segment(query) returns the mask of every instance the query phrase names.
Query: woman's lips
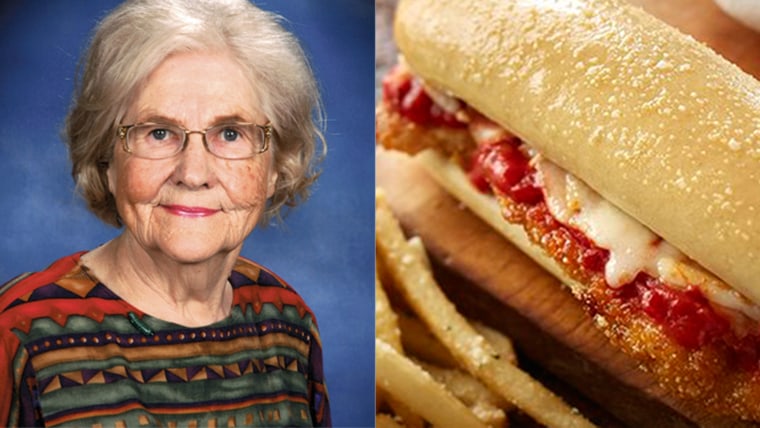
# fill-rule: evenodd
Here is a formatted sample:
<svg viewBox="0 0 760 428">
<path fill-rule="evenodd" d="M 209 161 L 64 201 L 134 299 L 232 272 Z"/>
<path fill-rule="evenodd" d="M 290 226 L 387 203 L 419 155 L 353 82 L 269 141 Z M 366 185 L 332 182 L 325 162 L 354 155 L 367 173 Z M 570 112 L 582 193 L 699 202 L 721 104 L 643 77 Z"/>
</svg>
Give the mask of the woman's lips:
<svg viewBox="0 0 760 428">
<path fill-rule="evenodd" d="M 186 217 L 198 218 L 199 217 L 205 217 L 213 215 L 221 210 L 216 209 L 212 209 L 203 207 L 196 207 L 177 205 L 162 205 L 162 207 L 170 213 L 177 216 Z"/>
</svg>

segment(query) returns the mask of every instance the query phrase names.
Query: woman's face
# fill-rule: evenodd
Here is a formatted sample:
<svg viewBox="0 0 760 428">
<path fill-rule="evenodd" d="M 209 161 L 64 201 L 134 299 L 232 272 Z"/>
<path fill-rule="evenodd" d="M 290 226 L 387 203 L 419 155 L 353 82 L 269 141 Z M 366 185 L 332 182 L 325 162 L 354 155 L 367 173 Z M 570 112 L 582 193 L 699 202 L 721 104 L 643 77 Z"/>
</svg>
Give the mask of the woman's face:
<svg viewBox="0 0 760 428">
<path fill-rule="evenodd" d="M 277 176 L 273 168 L 272 150 L 241 160 L 220 159 L 207 151 L 200 134 L 188 134 L 185 150 L 173 157 L 159 160 L 139 158 L 124 151 L 118 141 L 108 170 L 109 188 L 115 197 L 118 211 L 126 228 L 125 234 L 150 252 L 158 251 L 182 263 L 195 263 L 237 249 L 256 224 L 268 198 L 273 194 Z M 204 53 L 181 53 L 169 57 L 154 70 L 141 88 L 123 121 L 124 125 L 143 122 L 167 122 L 192 130 L 201 130 L 231 120 L 265 124 L 268 119 L 253 106 L 259 105 L 250 84 L 239 65 L 226 54 Z"/>
</svg>

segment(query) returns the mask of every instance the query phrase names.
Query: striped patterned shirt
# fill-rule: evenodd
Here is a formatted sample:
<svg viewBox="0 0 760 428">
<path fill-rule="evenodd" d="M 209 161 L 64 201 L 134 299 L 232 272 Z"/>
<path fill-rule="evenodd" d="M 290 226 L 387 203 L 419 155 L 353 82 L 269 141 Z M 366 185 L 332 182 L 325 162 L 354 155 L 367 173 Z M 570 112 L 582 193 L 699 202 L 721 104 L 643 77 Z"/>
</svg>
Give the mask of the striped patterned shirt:
<svg viewBox="0 0 760 428">
<path fill-rule="evenodd" d="M 278 277 L 249 260 L 239 258 L 229 279 L 234 291 L 232 311 L 226 319 L 205 327 L 189 328 L 151 317 L 121 299 L 91 275 L 79 262 L 82 252 L 59 260 L 44 271 L 19 277 L 0 287 L 0 408 L 0 426 L 33 426 L 124 427 L 156 426 L 175 427 L 300 426 L 327 426 L 331 424 L 328 398 L 323 375 L 321 344 L 314 315 L 294 290 Z"/>
</svg>

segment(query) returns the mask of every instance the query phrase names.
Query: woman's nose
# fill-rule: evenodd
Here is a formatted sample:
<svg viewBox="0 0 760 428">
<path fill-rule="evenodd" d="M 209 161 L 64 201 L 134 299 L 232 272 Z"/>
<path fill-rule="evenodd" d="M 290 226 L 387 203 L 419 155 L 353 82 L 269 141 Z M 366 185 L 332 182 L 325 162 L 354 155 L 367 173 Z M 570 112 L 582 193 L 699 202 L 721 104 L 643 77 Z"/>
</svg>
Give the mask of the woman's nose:
<svg viewBox="0 0 760 428">
<path fill-rule="evenodd" d="M 174 182 L 178 185 L 182 185 L 191 189 L 205 187 L 211 187 L 214 183 L 215 179 L 214 168 L 214 155 L 209 152 L 205 147 L 203 134 L 198 133 L 188 133 L 187 140 L 183 151 L 178 154 L 178 161 L 175 168 L 174 175 Z"/>
</svg>

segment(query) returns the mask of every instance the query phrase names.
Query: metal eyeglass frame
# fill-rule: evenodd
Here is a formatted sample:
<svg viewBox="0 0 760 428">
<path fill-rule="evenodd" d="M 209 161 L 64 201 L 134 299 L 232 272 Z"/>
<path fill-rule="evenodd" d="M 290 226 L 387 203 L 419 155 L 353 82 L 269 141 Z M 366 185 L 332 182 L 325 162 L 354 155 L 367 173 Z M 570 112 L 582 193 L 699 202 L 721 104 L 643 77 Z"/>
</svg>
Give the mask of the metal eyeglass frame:
<svg viewBox="0 0 760 428">
<path fill-rule="evenodd" d="M 264 125 L 260 125 L 255 123 L 236 123 L 222 124 L 211 126 L 203 130 L 190 130 L 178 125 L 165 123 L 147 122 L 141 122 L 128 125 L 119 125 L 117 129 L 117 135 L 122 141 L 122 147 L 126 153 L 134 154 L 128 145 L 127 136 L 129 130 L 135 126 L 152 125 L 162 125 L 175 127 L 183 131 L 184 138 L 181 147 L 177 152 L 165 157 L 157 158 L 145 158 L 148 159 L 166 159 L 181 153 L 187 147 L 188 135 L 193 134 L 201 134 L 203 143 L 206 150 L 210 153 L 220 158 L 233 160 L 240 159 L 249 159 L 268 150 L 273 131 L 273 127 L 270 121 Z M 222 127 L 226 125 L 245 126 L 253 125 L 264 131 L 264 143 L 260 150 L 247 157 L 241 158 L 228 158 L 218 155 L 210 150 L 205 134 L 211 129 Z"/>
</svg>

